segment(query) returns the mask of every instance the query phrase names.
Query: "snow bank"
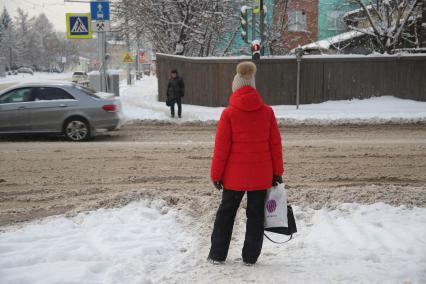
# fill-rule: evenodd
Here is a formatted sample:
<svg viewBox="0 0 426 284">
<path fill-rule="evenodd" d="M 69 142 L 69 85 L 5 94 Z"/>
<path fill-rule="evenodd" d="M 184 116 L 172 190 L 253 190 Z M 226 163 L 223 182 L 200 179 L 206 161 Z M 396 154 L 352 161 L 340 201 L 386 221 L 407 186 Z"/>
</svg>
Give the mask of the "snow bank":
<svg viewBox="0 0 426 284">
<path fill-rule="evenodd" d="M 360 100 L 358 99 L 338 101 L 330 101 L 318 104 L 301 105 L 298 111 L 295 106 L 284 105 L 278 106 L 273 106 L 277 118 L 287 123 L 331 124 L 346 123 L 383 123 L 394 122 L 398 123 L 405 122 L 426 122 L 426 102 L 421 102 L 410 100 L 405 100 L 388 96 Z M 223 108 L 204 107 L 189 105 L 183 105 L 183 118 L 180 120 L 170 118 L 170 111 L 164 102 L 158 102 L 158 94 L 157 81 L 156 77 L 144 77 L 141 81 L 137 81 L 136 85 L 133 86 L 121 85 L 121 98 L 123 106 L 123 111 L 128 121 L 137 120 L 155 120 L 179 122 L 202 121 L 218 121 Z"/>
<path fill-rule="evenodd" d="M 299 258 L 306 268 L 313 267 L 319 267 L 310 277 L 311 283 L 333 283 L 337 282 L 346 283 L 420 283 L 426 281 L 426 229 L 423 225 L 426 220 L 426 208 L 412 210 L 402 207 L 394 207 L 380 203 L 372 205 L 341 204 L 336 210 L 330 212 L 326 210 L 316 211 L 305 224 L 309 228 L 305 235 L 302 231 L 302 238 L 287 248 L 287 255 L 292 256 L 291 248 L 303 247 L 304 254 Z M 299 274 L 292 282 L 304 280 Z M 290 263 L 293 268 L 297 268 L 297 263 Z M 297 215 L 304 215 L 302 211 Z"/>
<path fill-rule="evenodd" d="M 81 214 L 74 218 L 55 217 L 30 224 L 19 229 L 12 229 L 0 235 L 0 283 L 152 283 L 158 283 L 151 272 L 166 266 L 172 261 L 177 261 L 191 240 L 180 229 L 173 212 L 168 212 L 164 202 L 153 202 L 152 204 L 144 203 L 133 203 L 121 209 L 107 210 L 103 209 L 87 214 Z"/>
<path fill-rule="evenodd" d="M 195 265 L 182 268 L 185 273 L 174 273 L 175 283 L 302 283 L 306 284 L 337 283 L 425 283 L 426 279 L 426 216 L 426 208 L 408 209 L 404 207 L 394 207 L 381 203 L 371 205 L 341 204 L 333 211 L 294 207 L 299 232 L 295 235 L 295 239 L 284 245 L 273 244 L 265 239 L 261 257 L 255 267 L 246 267 L 242 265 L 241 256 L 246 222 L 240 222 L 235 230 L 230 252 L 225 265 L 215 266 L 205 263 L 205 258 L 209 248 L 200 249 L 205 253 L 199 256 Z M 286 239 L 278 235 L 268 234 L 272 238 L 280 242 Z M 244 221 L 244 211 L 239 213 Z"/>
<path fill-rule="evenodd" d="M 69 72 L 65 73 L 53 73 L 39 72 L 35 72 L 34 75 L 22 73 L 15 75 L 6 75 L 8 76 L 1 78 L 0 76 L 0 84 L 5 83 L 28 83 L 44 81 L 49 80 L 58 80 L 71 79 L 72 75 L 73 74 Z"/>
<path fill-rule="evenodd" d="M 249 282 L 266 283 L 426 283 L 426 208 L 416 208 L 394 207 L 380 203 L 371 205 L 341 204 L 333 211 L 294 207 L 299 231 L 293 240 L 285 245 L 277 245 L 266 241 L 258 264 L 252 268 L 243 266 L 240 259 L 245 223 L 237 222 L 226 265 L 215 266 L 206 262 L 209 246 L 210 227 L 208 232 L 193 232 L 194 222 L 201 222 L 181 215 L 182 220 L 187 220 L 191 231 L 185 232 L 176 220 L 174 213 L 169 211 L 162 201 L 150 203 L 144 202 L 133 203 L 121 209 L 100 210 L 72 218 L 55 217 L 39 222 L 35 222 L 18 229 L 11 227 L 0 234 L 0 283 L 245 283 Z M 194 236 L 200 237 L 204 241 L 198 241 Z M 276 239 L 281 239 L 276 235 L 270 235 Z"/>
</svg>

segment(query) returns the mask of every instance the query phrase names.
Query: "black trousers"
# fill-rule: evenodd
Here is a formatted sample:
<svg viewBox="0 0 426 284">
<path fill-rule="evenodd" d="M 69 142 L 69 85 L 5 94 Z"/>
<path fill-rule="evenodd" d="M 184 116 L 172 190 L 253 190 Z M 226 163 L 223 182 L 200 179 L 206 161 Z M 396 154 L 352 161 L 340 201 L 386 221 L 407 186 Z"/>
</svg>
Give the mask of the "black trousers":
<svg viewBox="0 0 426 284">
<path fill-rule="evenodd" d="M 171 109 L 171 115 L 174 116 L 175 114 L 175 103 L 177 104 L 178 108 L 178 116 L 180 117 L 182 113 L 182 107 L 181 98 L 177 98 L 175 99 L 174 99 L 170 107 Z"/>
<path fill-rule="evenodd" d="M 222 200 L 217 213 L 211 238 L 211 246 L 209 258 L 218 261 L 225 261 L 228 253 L 235 217 L 241 201 L 245 193 L 244 191 L 223 190 Z M 264 205 L 266 194 L 266 190 L 261 190 L 257 191 L 247 191 L 247 207 L 246 214 L 247 218 L 245 238 L 242 254 L 243 261 L 250 263 L 255 263 L 259 257 L 263 244 L 264 222 Z"/>
</svg>

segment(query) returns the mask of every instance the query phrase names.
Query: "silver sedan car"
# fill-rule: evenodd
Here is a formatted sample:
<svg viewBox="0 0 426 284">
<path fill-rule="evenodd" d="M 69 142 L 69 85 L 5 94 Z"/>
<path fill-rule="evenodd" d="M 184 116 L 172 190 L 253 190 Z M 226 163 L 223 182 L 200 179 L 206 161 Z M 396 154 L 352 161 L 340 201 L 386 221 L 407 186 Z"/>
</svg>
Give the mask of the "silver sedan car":
<svg viewBox="0 0 426 284">
<path fill-rule="evenodd" d="M 96 92 L 90 89 L 71 83 L 60 83 L 51 82 L 47 83 L 21 84 L 0 92 L 0 134 L 33 133 L 63 133 L 70 141 L 82 141 L 87 140 L 94 136 L 98 129 L 113 130 L 119 128 L 121 122 L 120 101 L 115 98 L 113 94 L 103 93 Z"/>
</svg>

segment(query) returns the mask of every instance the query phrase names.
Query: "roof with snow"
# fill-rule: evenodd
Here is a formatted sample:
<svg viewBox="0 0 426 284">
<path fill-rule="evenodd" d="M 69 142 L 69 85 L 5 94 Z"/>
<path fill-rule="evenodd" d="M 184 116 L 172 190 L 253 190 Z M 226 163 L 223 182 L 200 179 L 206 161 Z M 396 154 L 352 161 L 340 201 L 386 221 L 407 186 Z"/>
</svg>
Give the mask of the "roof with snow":
<svg viewBox="0 0 426 284">
<path fill-rule="evenodd" d="M 343 19 L 346 19 L 351 16 L 356 15 L 356 14 L 364 12 L 364 8 L 360 7 L 362 8 L 360 8 L 347 12 L 343 15 Z M 369 5 L 365 7 L 369 10 L 370 10 L 374 7 L 371 5 Z"/>
<path fill-rule="evenodd" d="M 370 28 L 359 31 L 355 31 L 355 30 L 339 34 L 335 36 L 322 40 L 318 41 L 302 46 L 303 49 L 318 50 L 327 50 L 331 48 L 335 45 L 337 45 L 343 42 L 363 36 L 371 32 L 373 30 Z M 291 52 L 292 53 L 296 52 L 294 48 Z"/>
</svg>

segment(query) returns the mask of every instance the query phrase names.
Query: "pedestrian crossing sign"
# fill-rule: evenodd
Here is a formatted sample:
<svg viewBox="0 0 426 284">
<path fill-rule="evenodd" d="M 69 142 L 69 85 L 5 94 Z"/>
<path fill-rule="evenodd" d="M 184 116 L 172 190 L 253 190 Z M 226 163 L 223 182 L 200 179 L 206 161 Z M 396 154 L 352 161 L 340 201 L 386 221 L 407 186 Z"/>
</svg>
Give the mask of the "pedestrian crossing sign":
<svg viewBox="0 0 426 284">
<path fill-rule="evenodd" d="M 80 14 L 68 13 L 66 14 L 67 34 L 67 38 L 72 39 L 91 39 L 92 37 L 91 22 L 91 17 L 89 13 L 85 14 Z"/>
<path fill-rule="evenodd" d="M 126 64 L 130 64 L 134 63 L 134 61 L 133 54 L 129 52 L 128 53 L 124 53 L 122 56 L 122 62 Z"/>
</svg>

